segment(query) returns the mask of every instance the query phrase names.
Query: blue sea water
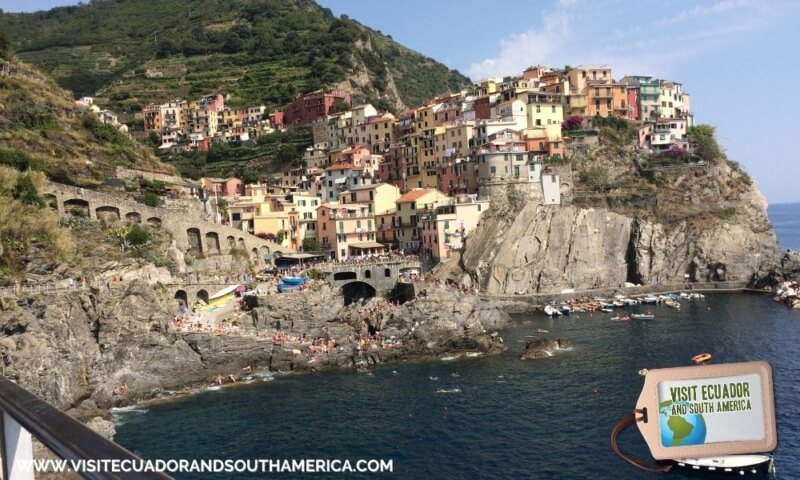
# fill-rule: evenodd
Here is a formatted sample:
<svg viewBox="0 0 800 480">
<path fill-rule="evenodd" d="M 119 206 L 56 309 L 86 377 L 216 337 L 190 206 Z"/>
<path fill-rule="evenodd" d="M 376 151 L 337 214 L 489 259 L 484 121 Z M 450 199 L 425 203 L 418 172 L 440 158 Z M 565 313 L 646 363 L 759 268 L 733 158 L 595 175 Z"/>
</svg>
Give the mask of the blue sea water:
<svg viewBox="0 0 800 480">
<path fill-rule="evenodd" d="M 779 242 L 785 248 L 800 251 L 800 203 L 790 203 L 788 204 L 777 204 L 768 206 L 768 214 L 771 221 Z"/>
<path fill-rule="evenodd" d="M 555 320 L 539 315 L 515 315 L 516 326 L 501 333 L 511 350 L 503 355 L 450 361 L 411 362 L 374 368 L 371 375 L 347 372 L 275 376 L 275 380 L 214 391 L 207 391 L 174 401 L 146 406 L 147 411 L 122 412 L 116 442 L 147 458 L 338 458 L 342 459 L 381 458 L 393 460 L 394 473 L 350 478 L 452 479 L 493 478 L 626 478 L 641 479 L 658 477 L 635 469 L 614 455 L 608 443 L 613 425 L 633 409 L 643 382 L 637 370 L 687 365 L 694 354 L 712 351 L 715 363 L 766 359 L 773 366 L 779 445 L 775 453 L 778 478 L 800 478 L 800 354 L 800 313 L 757 294 L 714 295 L 698 301 L 684 301 L 680 312 L 663 306 L 637 306 L 638 311 L 653 311 L 656 319 L 612 322 L 609 314 L 584 314 Z M 544 360 L 518 361 L 526 339 L 540 328 L 549 329 L 551 338 L 572 338 L 576 347 Z M 636 428 L 621 435 L 621 448 L 640 458 L 649 458 L 647 449 Z M 175 474 L 178 479 L 295 478 L 290 475 Z M 705 478 L 692 473 L 672 472 L 668 478 Z M 312 478 L 342 478 L 317 474 Z"/>
</svg>

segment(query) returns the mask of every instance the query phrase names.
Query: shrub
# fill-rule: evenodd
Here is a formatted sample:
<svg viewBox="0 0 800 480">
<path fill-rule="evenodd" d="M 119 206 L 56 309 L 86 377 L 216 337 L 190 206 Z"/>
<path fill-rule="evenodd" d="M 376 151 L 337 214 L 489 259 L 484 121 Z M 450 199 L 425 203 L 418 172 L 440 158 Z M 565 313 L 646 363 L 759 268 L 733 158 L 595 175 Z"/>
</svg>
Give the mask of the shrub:
<svg viewBox="0 0 800 480">
<path fill-rule="evenodd" d="M 727 207 L 717 212 L 717 215 L 721 220 L 726 221 L 731 220 L 736 217 L 737 213 L 737 209 L 734 207 Z"/>
<path fill-rule="evenodd" d="M 581 128 L 584 120 L 582 116 L 577 115 L 571 117 L 564 121 L 561 125 L 562 129 L 568 131 L 577 130 Z"/>
<path fill-rule="evenodd" d="M 161 202 L 160 198 L 155 193 L 151 192 L 145 192 L 143 202 L 146 205 L 152 207 L 158 207 Z"/>
</svg>

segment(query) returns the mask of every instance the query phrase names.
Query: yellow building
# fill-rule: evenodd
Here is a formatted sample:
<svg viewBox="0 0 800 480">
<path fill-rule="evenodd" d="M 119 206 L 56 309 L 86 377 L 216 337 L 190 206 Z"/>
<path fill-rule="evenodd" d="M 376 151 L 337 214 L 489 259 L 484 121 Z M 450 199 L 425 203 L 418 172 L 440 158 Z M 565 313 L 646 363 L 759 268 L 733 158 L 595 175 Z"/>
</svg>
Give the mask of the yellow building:
<svg viewBox="0 0 800 480">
<path fill-rule="evenodd" d="M 385 114 L 376 116 L 369 118 L 366 127 L 366 135 L 362 143 L 369 148 L 372 154 L 383 154 L 388 151 L 391 146 L 395 143 L 395 139 L 394 130 L 395 132 L 396 118 L 390 112 Z"/>
<path fill-rule="evenodd" d="M 287 202 L 283 204 L 284 210 L 288 211 L 290 219 L 290 226 L 288 237 L 291 248 L 298 250 L 302 246 L 305 239 L 317 239 L 317 222 L 316 213 L 321 201 L 318 197 L 309 193 L 295 193 L 287 196 Z"/>
<path fill-rule="evenodd" d="M 276 242 L 288 248 L 291 244 L 290 236 L 291 230 L 291 226 L 289 218 L 289 211 L 285 209 L 281 198 L 269 197 L 263 202 L 259 204 L 259 208 L 253 219 L 254 229 L 253 234 L 271 234 L 275 236 Z"/>
<path fill-rule="evenodd" d="M 564 112 L 562 100 L 562 95 L 539 92 L 534 93 L 529 93 L 525 95 L 527 111 L 527 128 L 545 128 L 549 136 L 560 132 L 561 125 L 564 120 Z"/>
</svg>

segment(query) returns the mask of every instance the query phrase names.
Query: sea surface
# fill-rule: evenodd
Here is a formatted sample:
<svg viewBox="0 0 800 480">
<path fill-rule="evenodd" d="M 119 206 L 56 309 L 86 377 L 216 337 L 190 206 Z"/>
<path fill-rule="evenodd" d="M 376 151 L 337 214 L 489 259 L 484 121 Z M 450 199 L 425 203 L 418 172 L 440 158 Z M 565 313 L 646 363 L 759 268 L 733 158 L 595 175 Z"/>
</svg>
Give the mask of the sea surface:
<svg viewBox="0 0 800 480">
<path fill-rule="evenodd" d="M 394 473 L 349 478 L 451 479 L 496 478 L 576 479 L 601 478 L 651 479 L 659 476 L 638 470 L 616 457 L 608 444 L 612 426 L 633 409 L 644 380 L 637 370 L 689 365 L 691 357 L 701 352 L 712 352 L 716 363 L 767 359 L 773 367 L 778 428 L 777 478 L 800 478 L 800 313 L 758 294 L 723 294 L 683 303 L 680 312 L 664 306 L 636 306 L 630 310 L 656 313 L 655 320 L 610 321 L 611 314 L 584 314 L 552 320 L 541 314 L 515 315 L 515 326 L 501 333 L 510 348 L 506 354 L 490 357 L 405 363 L 372 369 L 371 374 L 348 372 L 274 376 L 274 380 L 201 393 L 173 401 L 148 405 L 137 411 L 119 412 L 117 442 L 146 458 L 339 459 L 380 458 L 393 460 Z M 575 348 L 535 362 L 517 360 L 529 335 L 537 335 L 537 329 L 548 329 L 551 337 L 573 339 Z M 648 450 L 635 427 L 621 435 L 621 448 L 633 456 L 648 458 Z M 178 479 L 213 478 L 296 478 L 291 475 L 175 474 Z M 663 479 L 710 478 L 675 471 Z M 312 478 L 337 477 L 315 474 Z"/>
<path fill-rule="evenodd" d="M 785 248 L 800 251 L 800 203 L 788 203 L 786 204 L 776 204 L 768 206 L 768 215 L 773 224 L 779 243 Z"/>
</svg>

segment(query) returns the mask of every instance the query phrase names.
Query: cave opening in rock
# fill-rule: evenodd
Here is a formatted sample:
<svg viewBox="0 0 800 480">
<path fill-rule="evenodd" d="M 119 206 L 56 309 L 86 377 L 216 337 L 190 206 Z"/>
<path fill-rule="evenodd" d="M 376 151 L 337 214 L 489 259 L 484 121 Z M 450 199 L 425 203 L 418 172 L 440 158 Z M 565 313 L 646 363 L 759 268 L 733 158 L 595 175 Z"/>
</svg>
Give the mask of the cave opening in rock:
<svg viewBox="0 0 800 480">
<path fill-rule="evenodd" d="M 175 293 L 174 298 L 178 303 L 178 307 L 188 307 L 188 296 L 186 291 L 184 290 L 179 290 Z"/>
<path fill-rule="evenodd" d="M 375 288 L 368 284 L 363 282 L 352 282 L 345 285 L 341 288 L 344 299 L 344 305 L 346 306 L 364 299 L 372 298 L 376 296 L 376 292 Z"/>
</svg>

